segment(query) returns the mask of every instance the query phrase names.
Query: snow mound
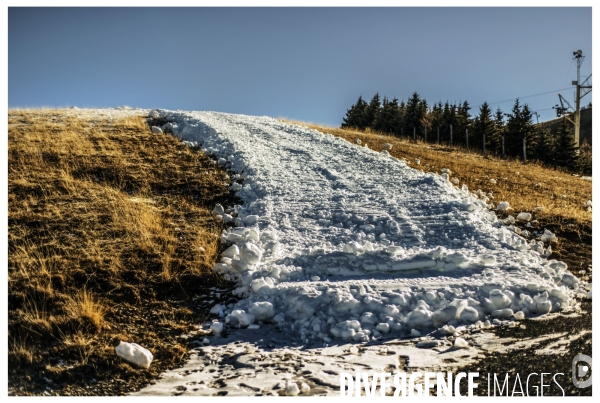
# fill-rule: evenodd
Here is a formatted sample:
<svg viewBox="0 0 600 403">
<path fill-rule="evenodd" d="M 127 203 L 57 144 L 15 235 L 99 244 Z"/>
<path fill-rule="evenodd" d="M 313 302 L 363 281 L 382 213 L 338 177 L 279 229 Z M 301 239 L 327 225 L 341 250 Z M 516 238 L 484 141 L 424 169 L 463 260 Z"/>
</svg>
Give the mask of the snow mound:
<svg viewBox="0 0 600 403">
<path fill-rule="evenodd" d="M 479 196 L 455 187 L 448 179 L 451 172 L 444 168 L 441 175 L 421 172 L 407 166 L 406 162 L 307 128 L 281 122 L 276 119 L 210 112 L 178 112 L 155 110 L 149 114 L 168 121 L 182 140 L 196 143 L 232 173 L 236 194 L 244 202 L 227 215 L 222 205 L 214 206 L 213 215 L 236 224 L 223 231 L 221 238 L 227 248 L 214 269 L 238 284 L 235 293 L 240 299 L 234 306 L 214 308 L 226 325 L 253 329 L 264 323 L 272 323 L 304 340 L 331 342 L 332 338 L 360 341 L 411 334 L 417 336 L 444 327 L 494 323 L 571 308 L 576 305 L 575 294 L 582 286 L 567 270 L 566 264 L 545 258 L 543 245 L 528 242 L 514 231 L 500 225 L 486 203 L 493 195 Z M 501 202 L 497 210 L 509 209 L 508 202 Z M 552 235 L 546 233 L 542 240 L 553 241 Z M 218 334 L 222 329 L 216 324 L 211 331 Z"/>
<path fill-rule="evenodd" d="M 120 341 L 119 345 L 116 346 L 115 349 L 116 354 L 121 358 L 131 363 L 148 369 L 153 359 L 153 354 L 148 350 L 135 343 L 131 343 Z"/>
</svg>

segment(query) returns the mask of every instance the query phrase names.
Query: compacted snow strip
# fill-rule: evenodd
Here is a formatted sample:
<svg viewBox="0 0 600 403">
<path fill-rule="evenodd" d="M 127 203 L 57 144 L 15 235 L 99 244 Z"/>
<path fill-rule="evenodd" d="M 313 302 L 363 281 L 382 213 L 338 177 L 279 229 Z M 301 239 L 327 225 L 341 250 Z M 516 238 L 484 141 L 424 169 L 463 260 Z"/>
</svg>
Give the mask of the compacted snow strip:
<svg viewBox="0 0 600 403">
<path fill-rule="evenodd" d="M 321 340 L 328 344 L 334 338 L 358 341 L 368 341 L 394 335 L 417 335 L 424 330 L 438 329 L 451 335 L 454 326 L 467 325 L 488 326 L 490 320 L 518 319 L 573 307 L 581 285 L 562 262 L 546 259 L 539 244 L 528 244 L 525 239 L 503 227 L 493 226 L 497 216 L 486 207 L 485 201 L 463 189 L 457 189 L 444 176 L 417 171 L 385 152 L 380 153 L 310 129 L 269 118 L 209 112 L 179 112 L 152 110 L 149 117 L 163 122 L 162 130 L 171 132 L 189 144 L 197 144 L 233 173 L 233 188 L 244 203 L 227 212 L 218 204 L 213 213 L 236 224 L 222 234 L 222 240 L 231 245 L 215 268 L 238 283 L 235 293 L 242 299 L 233 306 L 215 306 L 212 311 L 222 318 L 210 328 L 217 334 L 226 326 L 257 328 L 266 323 L 273 323 L 292 332 L 306 342 Z"/>
</svg>

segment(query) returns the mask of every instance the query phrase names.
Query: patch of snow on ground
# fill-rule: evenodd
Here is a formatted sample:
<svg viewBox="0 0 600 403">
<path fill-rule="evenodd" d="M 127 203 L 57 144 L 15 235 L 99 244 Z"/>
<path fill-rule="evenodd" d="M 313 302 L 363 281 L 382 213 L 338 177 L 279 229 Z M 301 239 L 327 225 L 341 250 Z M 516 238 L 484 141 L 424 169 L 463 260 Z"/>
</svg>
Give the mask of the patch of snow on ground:
<svg viewBox="0 0 600 403">
<path fill-rule="evenodd" d="M 241 299 L 233 307 L 222 309 L 225 325 L 244 328 L 255 324 L 274 323 L 304 341 L 329 343 L 335 338 L 351 341 L 369 341 L 377 338 L 422 333 L 448 325 L 481 325 L 487 321 L 526 317 L 572 307 L 575 303 L 574 296 L 580 285 L 570 276 L 564 263 L 546 259 L 523 238 L 506 228 L 493 226 L 485 203 L 467 191 L 454 188 L 451 183 L 437 175 L 417 171 L 395 158 L 304 127 L 283 123 L 277 119 L 209 112 L 177 112 L 153 110 L 151 116 L 167 119 L 171 132 L 184 140 L 197 143 L 239 177 L 237 194 L 245 203 L 235 207 L 236 225 L 222 233 L 222 240 L 232 245 L 215 269 L 239 284 L 236 293 Z"/>
</svg>

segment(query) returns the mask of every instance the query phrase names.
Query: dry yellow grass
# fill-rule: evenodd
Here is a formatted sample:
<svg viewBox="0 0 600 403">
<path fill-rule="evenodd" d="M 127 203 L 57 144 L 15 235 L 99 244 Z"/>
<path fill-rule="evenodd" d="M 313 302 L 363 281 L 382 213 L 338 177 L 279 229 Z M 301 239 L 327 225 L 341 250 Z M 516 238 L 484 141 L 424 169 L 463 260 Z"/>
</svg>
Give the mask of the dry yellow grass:
<svg viewBox="0 0 600 403">
<path fill-rule="evenodd" d="M 64 305 L 64 310 L 69 317 L 78 321 L 84 321 L 89 323 L 98 331 L 102 329 L 104 317 L 108 310 L 108 307 L 101 302 L 97 300 L 97 298 L 84 288 L 73 296 L 67 296 L 66 302 Z"/>
<path fill-rule="evenodd" d="M 8 153 L 8 289 L 9 332 L 12 342 L 9 356 L 16 377 L 36 368 L 45 371 L 48 354 L 78 360 L 76 367 L 53 368 L 53 378 L 69 371 L 74 380 L 88 364 L 102 377 L 112 371 L 125 370 L 109 347 L 117 338 L 140 343 L 162 358 L 148 371 L 155 374 L 181 360 L 182 347 L 174 336 L 192 328 L 194 316 L 190 310 L 180 310 L 194 294 L 223 280 L 211 270 L 220 252 L 219 236 L 223 226 L 209 214 L 216 203 L 231 205 L 234 200 L 225 181 L 227 174 L 205 155 L 187 147 L 170 135 L 153 135 L 144 117 L 130 117 L 114 119 L 64 110 L 11 110 L 9 114 Z M 167 312 L 171 320 L 157 325 Z"/>
</svg>

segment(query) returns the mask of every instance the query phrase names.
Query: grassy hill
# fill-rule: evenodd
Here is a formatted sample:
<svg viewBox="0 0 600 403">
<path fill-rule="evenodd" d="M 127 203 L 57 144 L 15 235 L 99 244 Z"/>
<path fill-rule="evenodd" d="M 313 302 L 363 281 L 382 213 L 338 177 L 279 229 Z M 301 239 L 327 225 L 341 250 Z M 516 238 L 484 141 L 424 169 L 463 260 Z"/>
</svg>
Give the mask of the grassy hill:
<svg viewBox="0 0 600 403">
<path fill-rule="evenodd" d="M 86 116 L 83 111 L 57 110 L 10 110 L 8 116 L 8 329 L 9 394 L 21 395 L 118 395 L 138 388 L 164 371 L 182 364 L 188 355 L 188 342 L 178 336 L 198 330 L 196 325 L 206 317 L 211 306 L 199 310 L 199 300 L 211 294 L 208 288 L 224 282 L 211 270 L 220 253 L 219 236 L 223 226 L 210 213 L 215 204 L 231 205 L 234 200 L 229 189 L 228 174 L 198 149 L 189 148 L 172 136 L 152 133 L 144 115 L 112 119 L 92 111 Z M 119 340 L 137 343 L 154 353 L 154 360 L 149 369 L 135 367 L 116 357 L 114 349 Z"/>
</svg>

